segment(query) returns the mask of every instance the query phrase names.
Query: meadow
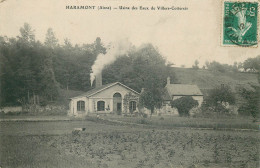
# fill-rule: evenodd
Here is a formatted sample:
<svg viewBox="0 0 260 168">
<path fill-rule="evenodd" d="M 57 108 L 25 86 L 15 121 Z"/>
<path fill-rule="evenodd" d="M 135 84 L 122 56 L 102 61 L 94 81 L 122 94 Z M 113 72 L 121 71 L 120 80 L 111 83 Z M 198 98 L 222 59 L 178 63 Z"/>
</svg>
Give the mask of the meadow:
<svg viewBox="0 0 260 168">
<path fill-rule="evenodd" d="M 200 167 L 204 168 L 209 167 L 215 168 L 226 167 L 241 167 L 255 168 L 259 167 L 259 147 L 260 143 L 258 130 L 233 130 L 203 129 L 187 127 L 176 127 L 175 125 L 165 126 L 158 124 L 152 125 L 148 122 L 154 122 L 164 121 L 164 123 L 171 123 L 166 119 L 162 120 L 150 119 L 146 119 L 144 123 L 139 123 L 138 117 L 136 120 L 137 124 L 130 122 L 131 118 L 121 117 L 121 122 L 111 122 L 112 118 L 108 120 L 96 119 L 92 117 L 86 120 L 74 121 L 53 121 L 27 122 L 23 121 L 13 122 L 0 122 L 0 167 L 83 167 L 94 168 L 98 167 L 103 168 L 132 168 L 147 167 L 151 168 L 174 167 L 191 168 Z M 86 128 L 86 131 L 75 131 L 74 128 Z M 185 118 L 178 123 L 186 121 L 195 122 L 187 118 Z M 170 120 L 179 120 L 180 118 Z"/>
</svg>

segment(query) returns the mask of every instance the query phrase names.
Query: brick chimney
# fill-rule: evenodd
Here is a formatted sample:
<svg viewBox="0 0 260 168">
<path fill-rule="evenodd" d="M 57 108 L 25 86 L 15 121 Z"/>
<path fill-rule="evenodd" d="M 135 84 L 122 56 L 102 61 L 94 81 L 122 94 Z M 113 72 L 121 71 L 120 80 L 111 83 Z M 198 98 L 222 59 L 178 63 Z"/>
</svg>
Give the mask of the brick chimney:
<svg viewBox="0 0 260 168">
<path fill-rule="evenodd" d="M 101 87 L 102 85 L 102 73 L 100 73 L 96 75 L 95 78 L 95 87 L 98 88 L 96 87 Z"/>
</svg>

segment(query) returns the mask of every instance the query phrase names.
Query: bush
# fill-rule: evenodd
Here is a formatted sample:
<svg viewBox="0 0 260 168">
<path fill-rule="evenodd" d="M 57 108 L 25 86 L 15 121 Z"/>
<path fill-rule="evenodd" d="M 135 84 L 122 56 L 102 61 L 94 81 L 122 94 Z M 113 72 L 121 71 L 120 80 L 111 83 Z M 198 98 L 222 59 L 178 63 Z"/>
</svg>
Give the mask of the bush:
<svg viewBox="0 0 260 168">
<path fill-rule="evenodd" d="M 176 107 L 178 110 L 179 115 L 182 116 L 189 116 L 189 111 L 194 107 L 199 106 L 198 101 L 194 100 L 191 96 L 186 96 L 182 97 L 171 102 L 171 106 L 174 107 Z"/>
</svg>

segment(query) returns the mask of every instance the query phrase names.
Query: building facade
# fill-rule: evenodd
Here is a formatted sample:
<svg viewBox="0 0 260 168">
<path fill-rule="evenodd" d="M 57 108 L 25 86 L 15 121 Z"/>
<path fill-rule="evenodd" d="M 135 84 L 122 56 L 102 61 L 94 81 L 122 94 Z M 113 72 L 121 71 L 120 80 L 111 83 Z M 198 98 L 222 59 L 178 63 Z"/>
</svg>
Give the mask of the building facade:
<svg viewBox="0 0 260 168">
<path fill-rule="evenodd" d="M 69 111 L 69 115 L 72 116 L 82 116 L 86 115 L 90 113 L 113 113 L 111 112 L 118 113 L 129 113 L 137 110 L 137 106 L 139 98 L 139 93 L 132 89 L 126 86 L 119 82 L 103 85 L 102 84 L 91 90 L 83 94 L 76 97 L 70 98 Z"/>
</svg>

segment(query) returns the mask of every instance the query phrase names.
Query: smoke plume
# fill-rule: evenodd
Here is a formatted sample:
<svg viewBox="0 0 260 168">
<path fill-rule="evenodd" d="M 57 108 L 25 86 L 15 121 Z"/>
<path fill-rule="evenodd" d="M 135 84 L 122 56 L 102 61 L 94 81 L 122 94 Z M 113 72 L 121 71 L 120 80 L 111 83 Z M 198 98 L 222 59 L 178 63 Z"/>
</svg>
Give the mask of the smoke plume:
<svg viewBox="0 0 260 168">
<path fill-rule="evenodd" d="M 127 40 L 129 39 L 125 39 L 123 40 L 119 40 L 118 42 L 114 42 L 109 45 L 109 47 L 107 47 L 107 53 L 105 54 L 100 53 L 97 57 L 97 58 L 94 63 L 92 67 L 92 72 L 90 75 L 91 87 L 92 85 L 96 75 L 102 72 L 102 71 L 105 66 L 110 64 L 114 62 L 119 56 L 127 54 L 131 46 L 131 43 Z"/>
</svg>

